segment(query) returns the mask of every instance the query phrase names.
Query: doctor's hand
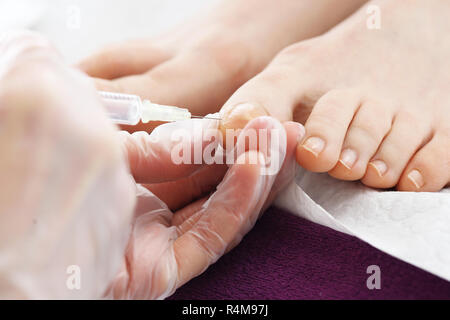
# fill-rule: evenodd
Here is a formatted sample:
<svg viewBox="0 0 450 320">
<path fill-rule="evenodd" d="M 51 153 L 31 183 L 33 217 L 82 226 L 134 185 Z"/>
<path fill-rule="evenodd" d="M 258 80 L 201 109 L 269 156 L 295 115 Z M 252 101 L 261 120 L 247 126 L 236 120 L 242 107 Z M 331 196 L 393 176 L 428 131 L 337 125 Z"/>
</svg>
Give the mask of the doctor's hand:
<svg viewBox="0 0 450 320">
<path fill-rule="evenodd" d="M 210 120 L 197 120 L 166 124 L 158 127 L 149 135 L 143 132 L 131 134 L 123 132 L 122 137 L 129 160 L 131 171 L 137 182 L 146 185 L 138 187 L 138 203 L 130 239 L 123 262 L 123 268 L 111 285 L 108 297 L 123 299 L 164 299 L 182 285 L 205 270 L 240 242 L 243 237 L 253 226 L 263 210 L 270 204 L 276 194 L 293 178 L 295 169 L 294 148 L 303 131 L 301 125 L 290 123 L 281 124 L 273 118 L 264 117 L 251 120 L 238 137 L 233 157 L 235 163 L 231 166 L 216 164 L 193 164 L 196 152 L 206 150 L 210 142 L 218 139 L 219 132 L 217 122 Z M 174 136 L 187 138 L 183 143 L 183 154 L 185 162 L 177 164 L 180 150 L 176 148 L 180 141 Z M 258 139 L 258 144 L 245 143 L 250 136 Z"/>
<path fill-rule="evenodd" d="M 90 80 L 80 72 L 66 67 L 58 55 L 42 37 L 29 33 L 0 36 L 0 298 L 58 299 L 71 298 L 98 298 L 102 296 L 120 267 L 129 234 L 131 220 L 135 202 L 135 186 L 116 136 L 116 131 L 104 114 L 96 92 Z"/>
</svg>

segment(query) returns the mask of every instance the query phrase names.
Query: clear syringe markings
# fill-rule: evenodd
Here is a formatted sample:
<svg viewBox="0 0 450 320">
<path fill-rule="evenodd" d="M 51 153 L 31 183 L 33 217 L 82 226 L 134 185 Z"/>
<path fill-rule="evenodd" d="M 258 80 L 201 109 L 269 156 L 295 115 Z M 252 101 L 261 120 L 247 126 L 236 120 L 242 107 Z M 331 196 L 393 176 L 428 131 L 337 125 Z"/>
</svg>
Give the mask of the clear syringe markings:
<svg viewBox="0 0 450 320">
<path fill-rule="evenodd" d="M 215 120 L 222 120 L 214 117 L 193 116 L 188 109 L 171 106 L 161 105 L 153 103 L 148 100 L 142 100 L 139 96 L 135 95 L 109 92 L 99 91 L 104 106 L 110 119 L 116 124 L 131 125 L 137 125 L 141 120 L 144 124 L 152 121 L 171 122 L 192 119 L 190 118 L 195 118 Z"/>
</svg>

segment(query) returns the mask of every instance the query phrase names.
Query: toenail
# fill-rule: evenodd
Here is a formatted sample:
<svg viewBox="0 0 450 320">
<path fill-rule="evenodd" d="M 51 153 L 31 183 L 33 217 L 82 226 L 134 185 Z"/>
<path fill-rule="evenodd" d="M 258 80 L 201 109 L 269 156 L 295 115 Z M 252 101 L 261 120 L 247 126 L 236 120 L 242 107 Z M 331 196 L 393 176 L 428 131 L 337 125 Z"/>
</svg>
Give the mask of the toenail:
<svg viewBox="0 0 450 320">
<path fill-rule="evenodd" d="M 377 172 L 380 177 L 382 177 L 387 171 L 387 166 L 385 162 L 380 160 L 375 160 L 371 162 L 368 164 L 372 165 Z"/>
<path fill-rule="evenodd" d="M 316 157 L 322 152 L 325 146 L 325 143 L 323 139 L 316 137 L 310 137 L 304 142 L 303 147 L 310 152 Z"/>
<path fill-rule="evenodd" d="M 245 103 L 237 105 L 230 111 L 231 112 L 227 115 L 230 117 L 234 117 L 238 116 L 243 117 L 248 117 L 255 108 L 252 104 L 248 103 Z"/>
<path fill-rule="evenodd" d="M 357 153 L 352 149 L 345 149 L 341 154 L 340 160 L 339 160 L 341 164 L 345 166 L 346 168 L 350 170 L 353 166 L 355 163 L 357 159 Z"/>
<path fill-rule="evenodd" d="M 408 175 L 408 179 L 415 185 L 417 189 L 419 189 L 423 187 L 425 183 L 422 175 L 418 170 L 414 169 Z"/>
<path fill-rule="evenodd" d="M 267 116 L 269 113 L 263 108 L 259 106 L 249 103 L 243 103 L 232 107 L 223 108 L 220 112 L 222 119 L 222 125 L 228 128 L 233 128 L 240 129 L 244 127 L 251 120 L 258 117 L 263 116 Z"/>
</svg>

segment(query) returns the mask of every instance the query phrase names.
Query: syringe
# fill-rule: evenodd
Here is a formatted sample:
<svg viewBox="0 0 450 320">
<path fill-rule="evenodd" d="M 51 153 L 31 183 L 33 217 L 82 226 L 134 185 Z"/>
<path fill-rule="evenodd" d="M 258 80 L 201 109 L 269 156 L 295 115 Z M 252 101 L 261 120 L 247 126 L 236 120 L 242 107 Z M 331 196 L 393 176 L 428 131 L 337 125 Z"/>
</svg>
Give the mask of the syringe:
<svg viewBox="0 0 450 320">
<path fill-rule="evenodd" d="M 135 95 L 98 91 L 101 97 L 109 117 L 115 124 L 135 125 L 142 121 L 143 123 L 147 123 L 151 121 L 157 121 L 170 122 L 197 118 L 219 120 L 218 118 L 196 116 L 192 116 L 188 109 L 171 106 L 160 105 L 153 103 L 148 100 L 142 100 L 139 96 Z"/>
</svg>

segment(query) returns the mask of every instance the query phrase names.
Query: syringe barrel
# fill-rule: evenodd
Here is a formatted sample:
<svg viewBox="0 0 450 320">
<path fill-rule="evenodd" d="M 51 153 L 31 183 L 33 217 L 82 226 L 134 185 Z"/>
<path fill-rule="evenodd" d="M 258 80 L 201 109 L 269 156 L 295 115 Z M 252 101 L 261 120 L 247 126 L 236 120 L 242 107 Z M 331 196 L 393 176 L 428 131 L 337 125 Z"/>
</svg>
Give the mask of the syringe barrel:
<svg viewBox="0 0 450 320">
<path fill-rule="evenodd" d="M 139 96 L 126 94 L 106 92 L 99 91 L 104 106 L 109 117 L 114 123 L 128 125 L 134 125 L 138 124 L 141 118 L 142 101 Z"/>
</svg>

